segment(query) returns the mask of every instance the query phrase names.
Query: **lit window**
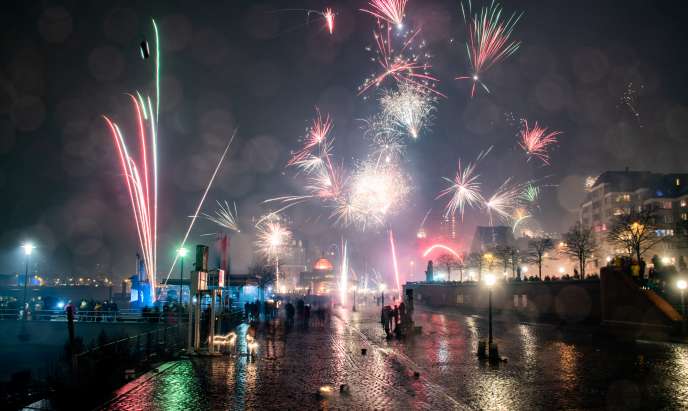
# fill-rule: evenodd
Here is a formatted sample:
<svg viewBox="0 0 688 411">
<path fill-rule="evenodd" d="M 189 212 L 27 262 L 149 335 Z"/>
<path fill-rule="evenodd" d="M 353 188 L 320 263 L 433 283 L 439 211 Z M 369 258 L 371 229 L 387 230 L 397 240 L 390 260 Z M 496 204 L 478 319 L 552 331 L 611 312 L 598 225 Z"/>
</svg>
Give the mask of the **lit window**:
<svg viewBox="0 0 688 411">
<path fill-rule="evenodd" d="M 662 208 L 665 209 L 672 209 L 672 202 L 670 201 L 663 201 L 661 204 Z"/>
<path fill-rule="evenodd" d="M 677 177 L 675 180 L 675 184 L 677 187 L 680 186 L 680 178 Z"/>
<path fill-rule="evenodd" d="M 663 221 L 664 219 L 664 223 L 672 223 L 673 221 L 673 217 L 670 215 L 665 215 Z"/>
<path fill-rule="evenodd" d="M 685 200 L 681 200 L 680 202 L 680 206 L 685 208 L 687 204 L 687 201 Z"/>
<path fill-rule="evenodd" d="M 688 213 L 681 213 L 681 219 L 685 221 L 688 220 Z"/>
<path fill-rule="evenodd" d="M 624 194 L 623 197 L 623 201 L 626 202 L 630 202 L 631 198 L 630 199 L 630 194 Z"/>
</svg>

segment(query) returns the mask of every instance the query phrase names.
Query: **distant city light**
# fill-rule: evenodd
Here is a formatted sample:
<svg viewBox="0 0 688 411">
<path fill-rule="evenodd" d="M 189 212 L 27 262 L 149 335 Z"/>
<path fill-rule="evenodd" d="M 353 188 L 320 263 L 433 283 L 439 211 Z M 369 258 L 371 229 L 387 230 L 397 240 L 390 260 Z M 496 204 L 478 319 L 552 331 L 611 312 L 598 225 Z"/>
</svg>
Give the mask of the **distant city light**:
<svg viewBox="0 0 688 411">
<path fill-rule="evenodd" d="M 488 287 L 492 287 L 496 282 L 497 279 L 495 275 L 490 273 L 485 275 L 485 279 L 484 280 L 486 284 Z"/>
<path fill-rule="evenodd" d="M 65 305 L 66 304 L 62 301 L 61 301 L 57 303 L 57 308 L 59 309 L 63 309 Z"/>
<path fill-rule="evenodd" d="M 688 282 L 685 280 L 678 280 L 676 284 L 678 289 L 683 290 L 685 290 L 688 286 Z"/>
</svg>

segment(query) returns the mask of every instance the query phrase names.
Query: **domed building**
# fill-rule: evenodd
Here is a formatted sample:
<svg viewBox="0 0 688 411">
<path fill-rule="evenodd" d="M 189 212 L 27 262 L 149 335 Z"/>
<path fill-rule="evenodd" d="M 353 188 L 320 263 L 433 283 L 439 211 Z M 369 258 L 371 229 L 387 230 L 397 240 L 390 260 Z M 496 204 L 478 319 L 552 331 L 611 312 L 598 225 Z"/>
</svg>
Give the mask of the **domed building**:
<svg viewBox="0 0 688 411">
<path fill-rule="evenodd" d="M 304 292 L 319 295 L 326 295 L 336 289 L 336 276 L 333 264 L 328 259 L 321 257 L 320 259 L 316 260 L 312 267 L 311 271 L 300 273 L 299 286 Z"/>
</svg>

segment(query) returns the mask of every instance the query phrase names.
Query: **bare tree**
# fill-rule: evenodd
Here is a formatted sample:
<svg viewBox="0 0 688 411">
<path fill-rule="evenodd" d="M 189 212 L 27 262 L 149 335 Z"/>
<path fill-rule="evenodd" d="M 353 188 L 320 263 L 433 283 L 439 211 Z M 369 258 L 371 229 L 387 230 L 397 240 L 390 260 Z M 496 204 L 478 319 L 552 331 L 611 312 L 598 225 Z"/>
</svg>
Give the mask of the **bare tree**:
<svg viewBox="0 0 688 411">
<path fill-rule="evenodd" d="M 484 261 L 483 256 L 479 253 L 471 253 L 468 257 L 468 266 L 474 268 L 478 269 L 478 281 L 481 281 L 482 272 L 484 265 Z"/>
<path fill-rule="evenodd" d="M 542 279 L 542 265 L 544 261 L 546 253 L 554 247 L 554 245 L 551 239 L 546 237 L 544 238 L 537 238 L 530 241 L 529 242 L 528 262 L 538 265 L 538 270 L 539 278 Z"/>
<path fill-rule="evenodd" d="M 515 272 L 518 259 L 518 250 L 514 247 L 505 245 L 503 246 L 497 246 L 494 251 L 495 255 L 502 264 L 503 266 L 503 271 L 505 274 L 511 265 L 512 277 L 515 277 Z"/>
<path fill-rule="evenodd" d="M 657 235 L 656 230 L 656 207 L 644 207 L 639 211 L 633 210 L 631 213 L 618 216 L 612 221 L 608 236 L 609 242 L 627 251 L 630 257 L 635 257 L 639 263 L 643 254 L 665 239 Z"/>
<path fill-rule="evenodd" d="M 457 265 L 458 261 L 453 255 L 449 254 L 443 254 L 438 257 L 437 261 L 437 265 L 442 265 L 446 267 L 447 273 L 447 281 L 450 281 L 451 277 L 451 269 Z"/>
<path fill-rule="evenodd" d="M 574 226 L 570 228 L 568 232 L 564 234 L 565 247 L 563 247 L 562 252 L 574 258 L 578 261 L 581 279 L 585 279 L 585 269 L 587 260 L 590 258 L 597 249 L 597 245 L 593 236 L 592 230 L 583 226 L 579 221 Z"/>
</svg>

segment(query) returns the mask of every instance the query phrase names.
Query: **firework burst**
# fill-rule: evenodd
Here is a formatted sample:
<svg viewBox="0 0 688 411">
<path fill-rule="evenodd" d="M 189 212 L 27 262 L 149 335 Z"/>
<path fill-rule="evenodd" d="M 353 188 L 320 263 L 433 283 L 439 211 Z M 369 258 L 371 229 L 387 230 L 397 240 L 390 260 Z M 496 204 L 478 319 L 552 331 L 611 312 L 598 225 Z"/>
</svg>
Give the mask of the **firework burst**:
<svg viewBox="0 0 688 411">
<path fill-rule="evenodd" d="M 484 203 L 484 199 L 480 192 L 480 183 L 478 180 L 479 176 L 476 172 L 477 163 L 487 155 L 491 150 L 491 146 L 489 149 L 479 154 L 475 162 L 469 162 L 467 166 L 462 168 L 460 159 L 459 161 L 458 168 L 454 179 L 444 177 L 442 178 L 451 185 L 440 192 L 436 199 L 447 196 L 451 197 L 445 208 L 445 217 L 453 216 L 458 211 L 463 221 L 464 212 L 466 207 L 475 207 Z"/>
<path fill-rule="evenodd" d="M 380 100 L 380 104 L 382 108 L 383 117 L 388 119 L 392 124 L 402 128 L 414 139 L 418 138 L 421 130 L 431 122 L 437 99 L 435 96 L 411 84 L 405 82 L 400 84 L 397 91 L 385 90 Z"/>
<path fill-rule="evenodd" d="M 550 165 L 550 159 L 547 150 L 549 146 L 557 143 L 557 137 L 563 133 L 556 131 L 548 132 L 547 128 L 540 127 L 536 121 L 531 129 L 525 119 L 520 133 L 520 138 L 519 145 L 527 153 L 529 161 L 533 157 L 537 157 L 546 165 Z"/>
<path fill-rule="evenodd" d="M 238 215 L 236 205 L 236 203 L 233 203 L 233 210 L 229 205 L 226 200 L 223 205 L 223 203 L 217 201 L 218 207 L 220 207 L 216 210 L 214 215 L 210 215 L 205 213 L 201 214 L 204 218 L 220 226 L 229 229 L 230 231 L 241 232 L 238 224 Z"/>
<path fill-rule="evenodd" d="M 371 143 L 372 152 L 371 153 L 372 157 L 376 159 L 377 164 L 384 162 L 388 163 L 398 161 L 402 159 L 406 151 L 406 145 L 403 136 L 396 127 L 392 126 L 388 120 L 383 116 L 378 115 L 368 120 L 364 120 L 364 135 Z"/>
<path fill-rule="evenodd" d="M 399 29 L 403 28 L 403 23 L 405 8 L 408 0 L 370 0 L 369 5 L 370 9 L 359 9 L 362 11 L 372 15 L 377 18 L 386 21 Z"/>
<path fill-rule="evenodd" d="M 473 83 L 471 91 L 471 97 L 475 96 L 478 83 L 489 93 L 487 86 L 481 81 L 481 77 L 488 69 L 516 52 L 521 42 L 509 41 L 514 29 L 522 14 L 513 13 L 508 19 L 502 19 L 502 8 L 500 4 L 493 1 L 490 6 L 484 7 L 477 13 L 472 13 L 470 0 L 467 7 L 461 4 L 462 14 L 467 27 L 468 35 L 466 46 L 467 53 L 472 72 L 471 76 L 461 76 L 455 79 L 460 80 L 471 80 Z"/>
<path fill-rule="evenodd" d="M 380 71 L 364 81 L 363 85 L 359 89 L 359 95 L 364 93 L 372 87 L 378 87 L 388 78 L 392 78 L 397 84 L 408 83 L 422 90 L 444 96 L 434 87 L 439 80 L 428 73 L 431 66 L 428 62 L 429 54 L 424 52 L 425 42 L 421 41 L 416 46 L 415 41 L 420 31 L 407 31 L 399 35 L 392 35 L 392 29 L 390 25 L 379 24 L 377 30 L 373 33 L 376 46 L 376 57 L 372 59 L 380 65 Z M 401 44 L 397 51 L 394 45 L 399 40 Z"/>
<path fill-rule="evenodd" d="M 397 165 L 393 163 L 378 164 L 372 161 L 366 161 L 355 171 L 346 194 L 336 205 L 333 214 L 337 221 L 343 225 L 358 225 L 364 230 L 369 226 L 378 227 L 384 224 L 388 217 L 396 213 L 405 200 L 410 190 L 407 177 Z"/>
<path fill-rule="evenodd" d="M 288 227 L 282 220 L 278 214 L 271 213 L 259 219 L 259 224 L 256 225 L 257 237 L 255 244 L 260 253 L 269 259 L 276 259 L 283 255 L 287 247 L 292 234 Z"/>
<path fill-rule="evenodd" d="M 511 182 L 511 178 L 507 178 L 504 183 L 500 186 L 490 198 L 485 200 L 484 206 L 487 211 L 490 226 L 492 226 L 495 217 L 506 222 L 510 221 L 513 212 L 519 205 L 519 199 L 523 190 L 522 185 L 512 184 Z"/>
<path fill-rule="evenodd" d="M 521 194 L 520 198 L 524 201 L 531 204 L 537 203 L 539 199 L 540 193 L 540 188 L 532 183 L 528 183 L 523 190 Z"/>
</svg>

